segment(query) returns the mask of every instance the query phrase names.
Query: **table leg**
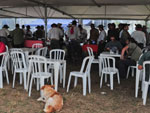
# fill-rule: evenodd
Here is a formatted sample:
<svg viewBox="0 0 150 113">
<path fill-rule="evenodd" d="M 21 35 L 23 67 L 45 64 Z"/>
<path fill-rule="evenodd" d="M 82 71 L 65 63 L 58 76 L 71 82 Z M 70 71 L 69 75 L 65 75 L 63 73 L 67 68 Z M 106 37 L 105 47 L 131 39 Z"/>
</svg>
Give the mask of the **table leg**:
<svg viewBox="0 0 150 113">
<path fill-rule="evenodd" d="M 2 72 L 2 68 L 0 66 L 0 88 L 3 88 L 3 77 Z"/>
<path fill-rule="evenodd" d="M 65 84 L 66 76 L 66 62 L 64 62 L 63 66 L 64 64 L 63 69 L 63 88 L 65 88 Z"/>
<path fill-rule="evenodd" d="M 56 62 L 55 64 L 54 62 L 54 77 L 55 83 L 54 81 L 55 85 L 55 90 L 58 91 L 58 78 L 59 74 L 58 76 L 59 72 L 59 69 L 60 63 Z"/>
</svg>

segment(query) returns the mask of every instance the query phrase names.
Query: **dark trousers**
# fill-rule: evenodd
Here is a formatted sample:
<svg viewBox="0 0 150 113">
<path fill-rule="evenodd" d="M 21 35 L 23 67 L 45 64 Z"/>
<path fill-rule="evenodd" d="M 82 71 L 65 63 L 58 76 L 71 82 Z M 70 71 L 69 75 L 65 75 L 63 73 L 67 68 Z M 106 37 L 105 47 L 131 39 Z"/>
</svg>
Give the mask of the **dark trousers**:
<svg viewBox="0 0 150 113">
<path fill-rule="evenodd" d="M 145 66 L 145 80 L 148 81 L 149 81 L 150 73 L 150 65 L 148 64 L 146 65 Z"/>
<path fill-rule="evenodd" d="M 99 42 L 98 47 L 98 57 L 100 54 L 101 53 L 104 51 L 106 43 L 104 42 Z"/>
<path fill-rule="evenodd" d="M 8 41 L 6 37 L 0 37 L 0 41 L 4 43 L 6 45 L 8 45 Z"/>
<path fill-rule="evenodd" d="M 82 57 L 82 49 L 78 41 L 74 40 L 70 40 L 72 41 L 69 43 L 68 49 L 68 53 L 69 59 L 73 61 L 77 61 L 78 59 Z"/>
<path fill-rule="evenodd" d="M 24 44 L 14 44 L 13 47 L 16 48 L 23 48 L 24 46 Z"/>
<path fill-rule="evenodd" d="M 51 49 L 60 49 L 60 45 L 59 40 L 51 40 Z"/>
<path fill-rule="evenodd" d="M 127 70 L 129 66 L 135 66 L 136 65 L 136 61 L 135 61 L 131 59 L 123 59 L 125 60 L 121 60 L 119 61 L 117 66 L 119 70 L 119 74 L 121 78 L 125 78 L 127 74 Z"/>
</svg>

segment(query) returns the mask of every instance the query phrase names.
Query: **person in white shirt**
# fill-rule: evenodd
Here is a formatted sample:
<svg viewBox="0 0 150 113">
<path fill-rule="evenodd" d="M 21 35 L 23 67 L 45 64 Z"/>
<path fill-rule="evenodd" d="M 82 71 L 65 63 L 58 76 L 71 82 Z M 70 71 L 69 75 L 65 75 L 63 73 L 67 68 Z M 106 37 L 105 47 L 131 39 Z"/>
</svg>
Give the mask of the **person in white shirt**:
<svg viewBox="0 0 150 113">
<path fill-rule="evenodd" d="M 48 33 L 48 40 L 52 41 L 51 42 L 51 49 L 60 49 L 59 38 L 60 40 L 60 38 L 63 34 L 63 32 L 58 28 L 56 24 L 52 24 L 51 27 L 52 27 Z"/>
<path fill-rule="evenodd" d="M 68 29 L 68 33 L 66 34 L 68 34 L 69 42 L 68 52 L 70 60 L 74 62 L 75 64 L 76 62 L 79 58 L 80 55 L 81 57 L 81 53 L 80 53 L 82 50 L 82 48 L 80 52 L 80 45 L 78 41 L 80 34 L 79 28 L 77 27 L 77 23 L 74 19 L 74 21 L 72 21 L 72 26 Z"/>
<path fill-rule="evenodd" d="M 2 29 L 0 31 L 0 41 L 1 41 L 6 45 L 8 45 L 8 39 L 7 38 L 9 34 L 10 34 L 8 28 L 10 27 L 8 25 L 4 25 Z"/>
<path fill-rule="evenodd" d="M 133 36 L 133 39 L 137 42 L 139 47 L 142 48 L 146 46 L 146 38 L 144 32 L 142 30 L 142 26 L 139 24 L 137 24 L 136 27 L 136 31 L 134 31 L 131 35 L 132 38 Z"/>
<path fill-rule="evenodd" d="M 98 55 L 104 51 L 105 46 L 106 42 L 105 43 L 106 39 L 106 33 L 104 29 L 104 26 L 103 25 L 99 25 L 98 27 L 100 32 L 99 37 L 97 41 L 98 47 Z"/>
</svg>

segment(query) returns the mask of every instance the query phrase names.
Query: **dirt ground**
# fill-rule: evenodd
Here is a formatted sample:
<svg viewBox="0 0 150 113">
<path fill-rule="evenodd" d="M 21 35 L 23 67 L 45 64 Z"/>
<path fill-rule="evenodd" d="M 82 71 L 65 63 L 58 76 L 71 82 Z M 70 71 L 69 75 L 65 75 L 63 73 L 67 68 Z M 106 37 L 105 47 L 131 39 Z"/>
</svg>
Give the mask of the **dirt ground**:
<svg viewBox="0 0 150 113">
<path fill-rule="evenodd" d="M 92 81 L 92 90 L 91 94 L 87 93 L 87 96 L 83 96 L 82 93 L 82 81 L 80 80 L 76 88 L 73 88 L 73 80 L 72 82 L 69 93 L 66 93 L 66 89 L 62 89 L 62 85 L 59 85 L 59 91 L 62 95 L 64 100 L 64 104 L 63 109 L 58 113 L 149 113 L 150 111 L 150 99 L 149 101 L 150 96 L 148 96 L 147 103 L 146 107 L 142 105 L 141 92 L 140 90 L 139 95 L 138 99 L 134 97 L 135 91 L 135 78 L 129 77 L 129 79 L 125 80 L 121 79 L 121 84 L 119 85 L 117 84 L 117 80 L 118 79 L 114 78 L 114 89 L 112 92 L 110 89 L 107 85 L 109 82 L 107 84 L 103 84 L 103 86 L 100 90 L 99 85 L 99 83 L 100 79 L 98 75 L 98 65 L 94 64 L 95 65 L 92 65 L 91 73 Z M 37 98 L 40 96 L 38 91 L 36 91 L 35 86 L 33 86 L 32 95 L 29 99 L 28 94 L 23 88 L 23 87 L 24 86 L 19 84 L 18 80 L 16 80 L 15 88 L 13 90 L 12 87 L 12 76 L 13 75 L 9 74 L 10 81 L 10 85 L 6 85 L 6 80 L 4 80 L 4 89 L 0 89 L 0 113 L 43 113 L 44 103 L 40 102 L 37 102 Z M 67 76 L 66 85 L 68 82 L 68 76 L 70 71 L 80 70 L 80 66 L 67 65 Z M 106 94 L 102 96 L 101 92 L 106 92 Z"/>
</svg>

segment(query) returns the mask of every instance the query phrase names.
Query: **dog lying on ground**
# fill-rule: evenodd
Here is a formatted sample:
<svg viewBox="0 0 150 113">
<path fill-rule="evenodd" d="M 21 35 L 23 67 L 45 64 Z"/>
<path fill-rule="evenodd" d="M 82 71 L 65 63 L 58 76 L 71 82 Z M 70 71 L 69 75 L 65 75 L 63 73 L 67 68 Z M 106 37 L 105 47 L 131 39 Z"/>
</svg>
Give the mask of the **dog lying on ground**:
<svg viewBox="0 0 150 113">
<path fill-rule="evenodd" d="M 53 89 L 54 87 L 55 86 L 48 85 L 44 85 L 41 89 L 43 92 L 43 96 L 38 99 L 38 101 L 41 101 L 47 103 L 45 105 L 44 112 L 49 113 L 57 111 L 60 111 L 62 109 L 63 103 L 63 99 L 61 95 Z"/>
</svg>

